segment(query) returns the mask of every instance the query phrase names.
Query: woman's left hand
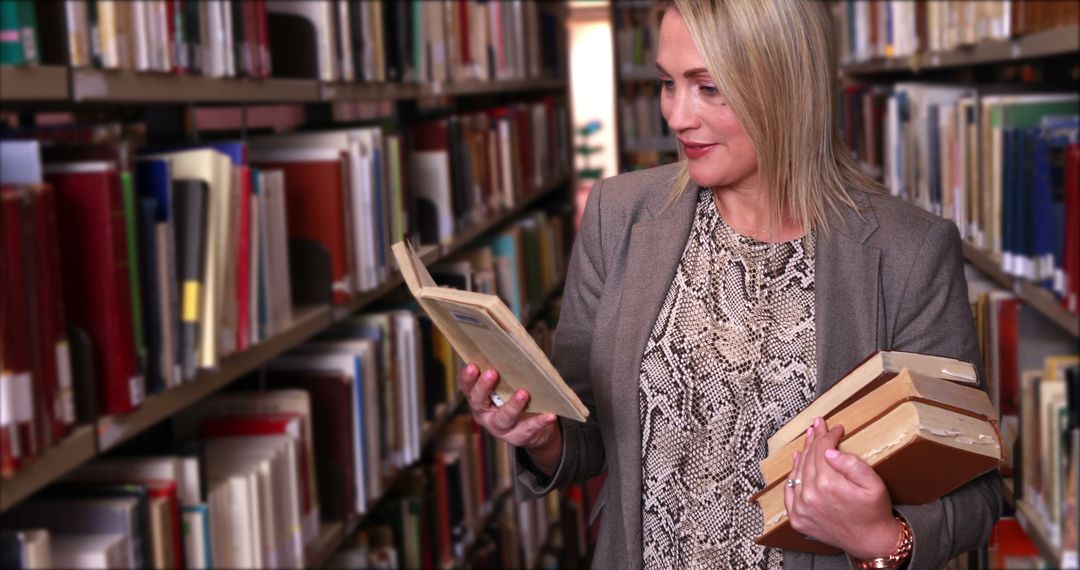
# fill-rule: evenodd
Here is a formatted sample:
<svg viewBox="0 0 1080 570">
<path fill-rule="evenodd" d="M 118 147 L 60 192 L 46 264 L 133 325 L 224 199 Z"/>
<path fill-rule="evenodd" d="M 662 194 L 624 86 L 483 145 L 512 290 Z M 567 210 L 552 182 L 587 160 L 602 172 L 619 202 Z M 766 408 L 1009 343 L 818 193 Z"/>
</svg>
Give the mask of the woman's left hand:
<svg viewBox="0 0 1080 570">
<path fill-rule="evenodd" d="M 797 484 L 785 488 L 785 503 L 790 523 L 796 531 L 815 540 L 840 548 L 858 560 L 886 556 L 894 550 L 902 528 L 892 513 L 892 502 L 883 481 L 869 465 L 856 456 L 836 450 L 843 433 L 842 425 L 829 430 L 823 418 L 815 418 L 813 425 L 808 431 L 803 450 L 795 454 L 793 471 L 790 476 Z"/>
</svg>

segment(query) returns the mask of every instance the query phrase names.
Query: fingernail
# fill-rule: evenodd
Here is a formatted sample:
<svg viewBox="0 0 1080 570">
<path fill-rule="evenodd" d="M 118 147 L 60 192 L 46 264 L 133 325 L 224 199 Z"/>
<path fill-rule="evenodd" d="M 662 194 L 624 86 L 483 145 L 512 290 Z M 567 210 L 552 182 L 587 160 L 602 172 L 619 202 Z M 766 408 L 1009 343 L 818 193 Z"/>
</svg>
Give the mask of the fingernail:
<svg viewBox="0 0 1080 570">
<path fill-rule="evenodd" d="M 549 414 L 545 417 L 545 421 L 550 424 L 555 422 L 557 418 L 554 414 Z"/>
<path fill-rule="evenodd" d="M 814 428 L 812 426 L 808 428 L 807 433 L 807 437 L 812 437 L 814 432 Z"/>
<path fill-rule="evenodd" d="M 471 364 L 467 366 L 466 370 L 467 374 L 471 375 L 475 375 L 479 372 L 478 368 L 475 364 Z"/>
<path fill-rule="evenodd" d="M 515 394 L 515 399 L 519 401 L 524 401 L 526 398 L 526 394 L 524 390 L 518 390 Z"/>
<path fill-rule="evenodd" d="M 822 418 L 820 417 L 815 417 L 815 418 L 813 422 L 813 427 L 818 428 L 820 428 L 822 423 Z"/>
<path fill-rule="evenodd" d="M 484 373 L 484 379 L 489 381 L 494 380 L 495 376 L 495 372 L 493 370 L 489 370 Z"/>
<path fill-rule="evenodd" d="M 835 459 L 839 456 L 839 452 L 835 449 L 828 449 L 825 451 L 825 455 L 827 459 Z"/>
<path fill-rule="evenodd" d="M 796 463 L 798 461 L 800 453 L 797 451 L 793 453 L 793 460 L 792 458 L 793 463 Z"/>
</svg>

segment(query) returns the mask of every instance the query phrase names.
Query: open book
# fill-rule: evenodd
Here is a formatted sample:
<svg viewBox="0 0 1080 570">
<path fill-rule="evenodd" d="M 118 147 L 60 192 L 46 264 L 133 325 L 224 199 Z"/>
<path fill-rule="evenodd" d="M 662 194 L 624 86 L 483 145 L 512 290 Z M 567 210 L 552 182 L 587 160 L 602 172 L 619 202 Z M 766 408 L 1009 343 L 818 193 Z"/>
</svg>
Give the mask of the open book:
<svg viewBox="0 0 1080 570">
<path fill-rule="evenodd" d="M 535 413 L 551 413 L 584 423 L 589 413 L 574 391 L 568 387 L 555 368 L 514 315 L 497 296 L 437 286 L 413 249 L 405 242 L 398 242 L 391 248 L 410 291 L 465 362 L 477 364 L 481 369 L 495 368 L 501 376 L 491 395 L 497 406 L 509 400 L 519 387 L 529 392 L 531 398 L 525 411 Z"/>
</svg>

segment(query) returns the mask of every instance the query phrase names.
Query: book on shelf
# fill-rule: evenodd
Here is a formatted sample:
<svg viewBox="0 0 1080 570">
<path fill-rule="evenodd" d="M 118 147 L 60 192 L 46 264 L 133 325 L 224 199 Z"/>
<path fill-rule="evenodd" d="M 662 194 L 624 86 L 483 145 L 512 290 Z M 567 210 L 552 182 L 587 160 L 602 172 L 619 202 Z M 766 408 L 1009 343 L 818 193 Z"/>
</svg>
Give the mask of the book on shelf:
<svg viewBox="0 0 1080 570">
<path fill-rule="evenodd" d="M 834 4 L 835 29 L 840 30 L 841 62 L 847 64 L 879 59 L 900 58 L 960 49 L 989 42 L 1005 40 L 1024 35 L 1080 23 L 1080 10 L 1067 2 L 1029 2 L 1018 0 L 999 2 L 966 2 L 957 0 L 927 3 L 905 2 L 862 2 L 849 0 Z"/>
<path fill-rule="evenodd" d="M 837 449 L 852 454 L 871 465 L 884 481 L 894 504 L 923 504 L 943 496 L 985 472 L 998 467 L 1004 457 L 997 414 L 987 393 L 979 389 L 975 367 L 969 363 L 937 356 L 891 351 L 878 351 L 847 374 L 780 429 L 769 441 L 769 455 L 760 463 L 766 487 L 749 499 L 761 508 L 765 528 L 756 542 L 766 546 L 825 554 L 840 552 L 835 547 L 806 539 L 789 525 L 784 502 L 784 479 L 792 469 L 792 453 L 803 448 L 805 429 L 815 417 L 823 417 L 831 427 L 843 426 L 844 432 Z M 926 465 L 949 465 L 949 470 L 927 470 Z"/>
<path fill-rule="evenodd" d="M 16 529 L 6 528 L 0 531 L 0 565 L 6 568 L 25 570 L 54 568 L 52 553 L 52 537 L 47 529 Z"/>
<path fill-rule="evenodd" d="M 583 422 L 589 413 L 577 396 L 563 381 L 554 367 L 506 306 L 495 296 L 438 287 L 411 247 L 402 241 L 393 246 L 393 251 L 410 291 L 465 361 L 475 363 L 483 369 L 494 368 L 500 371 L 501 380 L 493 392 L 493 399 L 498 406 L 508 402 L 518 388 L 527 388 L 531 397 L 527 410 L 536 413 L 552 413 Z"/>
<path fill-rule="evenodd" d="M 878 175 L 892 193 L 957 223 L 962 238 L 989 254 L 1006 274 L 1030 281 L 1051 291 L 1068 311 L 1077 312 L 1076 291 L 1080 285 L 1075 258 L 1077 239 L 1066 228 L 1075 220 L 1080 202 L 1080 191 L 1074 183 L 1080 157 L 1080 109 L 1075 93 L 1032 94 L 1005 92 L 1001 89 L 903 82 L 889 88 L 854 84 L 846 87 L 840 116 L 846 140 L 867 172 Z"/>
</svg>

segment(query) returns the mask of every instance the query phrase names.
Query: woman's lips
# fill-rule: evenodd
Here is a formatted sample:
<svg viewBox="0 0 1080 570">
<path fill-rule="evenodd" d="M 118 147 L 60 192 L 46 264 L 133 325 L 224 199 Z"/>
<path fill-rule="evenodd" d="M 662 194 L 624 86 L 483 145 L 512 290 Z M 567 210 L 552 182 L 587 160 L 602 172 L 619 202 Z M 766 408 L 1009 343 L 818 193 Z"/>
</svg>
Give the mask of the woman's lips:
<svg viewBox="0 0 1080 570">
<path fill-rule="evenodd" d="M 713 144 L 693 143 L 679 140 L 683 147 L 684 151 L 687 157 L 691 159 L 696 159 L 704 156 L 713 149 L 717 145 Z"/>
</svg>

